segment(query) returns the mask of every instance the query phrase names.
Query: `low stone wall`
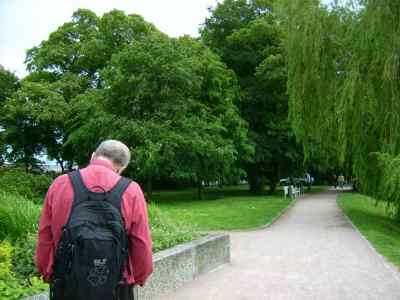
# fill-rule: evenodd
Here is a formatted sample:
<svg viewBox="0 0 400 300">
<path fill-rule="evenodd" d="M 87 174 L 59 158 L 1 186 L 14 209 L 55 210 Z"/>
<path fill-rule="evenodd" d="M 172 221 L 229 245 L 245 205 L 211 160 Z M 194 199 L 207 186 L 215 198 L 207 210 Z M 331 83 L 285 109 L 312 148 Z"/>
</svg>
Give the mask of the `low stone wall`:
<svg viewBox="0 0 400 300">
<path fill-rule="evenodd" d="M 197 277 L 214 269 L 223 264 L 230 262 L 230 242 L 229 235 L 225 234 L 218 234 L 205 237 L 201 239 L 190 242 L 156 253 L 153 258 L 154 268 L 153 274 L 146 284 L 145 288 L 135 288 L 135 299 L 144 300 L 151 300 L 161 295 L 169 293 L 183 286 Z M 27 298 L 24 300 L 48 300 L 47 293 Z"/>
</svg>

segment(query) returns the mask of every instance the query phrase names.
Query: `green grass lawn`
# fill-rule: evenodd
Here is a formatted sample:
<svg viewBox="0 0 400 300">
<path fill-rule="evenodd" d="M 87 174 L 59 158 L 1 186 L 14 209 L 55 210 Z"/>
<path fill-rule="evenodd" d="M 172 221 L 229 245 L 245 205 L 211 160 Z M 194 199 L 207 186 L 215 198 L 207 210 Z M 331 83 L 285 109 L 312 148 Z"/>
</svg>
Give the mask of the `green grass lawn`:
<svg viewBox="0 0 400 300">
<path fill-rule="evenodd" d="M 344 210 L 354 224 L 379 252 L 398 267 L 400 267 L 400 224 L 387 215 L 383 204 L 376 205 L 376 200 L 369 197 L 358 194 L 349 193 L 345 193 L 339 196 L 338 203 Z"/>
<path fill-rule="evenodd" d="M 192 189 L 176 192 L 166 192 L 166 191 L 155 193 L 153 198 L 159 208 L 171 219 L 184 224 L 189 224 L 199 231 L 220 230 L 245 229 L 259 227 L 269 223 L 291 203 L 291 199 L 284 199 L 280 196 L 275 195 L 271 196 L 264 195 L 256 196 L 250 194 L 246 186 L 239 186 L 220 189 L 221 188 L 210 188 L 206 189 L 205 200 L 196 200 L 196 191 Z"/>
</svg>

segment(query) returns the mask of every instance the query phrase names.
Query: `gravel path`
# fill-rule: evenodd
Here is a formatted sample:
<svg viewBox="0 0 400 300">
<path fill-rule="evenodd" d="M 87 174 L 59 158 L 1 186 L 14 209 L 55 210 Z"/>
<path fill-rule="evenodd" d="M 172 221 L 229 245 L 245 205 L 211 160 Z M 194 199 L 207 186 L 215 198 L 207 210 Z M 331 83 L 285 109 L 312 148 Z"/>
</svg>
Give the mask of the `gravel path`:
<svg viewBox="0 0 400 300">
<path fill-rule="evenodd" d="M 377 300 L 400 300 L 400 273 L 391 265 L 385 261 L 353 227 L 337 205 L 335 192 L 326 192 L 301 199 L 280 219 L 269 228 L 255 231 L 231 233 L 231 243 L 232 263 L 199 278 L 173 294 L 161 298 L 165 300 L 218 300 L 247 299 L 256 300 L 260 299 L 327 300 L 362 300 L 366 299 Z"/>
</svg>

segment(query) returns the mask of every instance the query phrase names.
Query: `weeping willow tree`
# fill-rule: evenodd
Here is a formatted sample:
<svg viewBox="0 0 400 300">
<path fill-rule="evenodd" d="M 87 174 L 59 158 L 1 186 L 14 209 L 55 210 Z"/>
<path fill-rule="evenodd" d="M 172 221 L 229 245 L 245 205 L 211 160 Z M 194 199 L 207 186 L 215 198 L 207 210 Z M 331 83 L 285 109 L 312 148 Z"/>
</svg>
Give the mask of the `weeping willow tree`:
<svg viewBox="0 0 400 300">
<path fill-rule="evenodd" d="M 360 187 L 363 192 L 377 196 L 388 203 L 388 207 L 400 218 L 400 174 L 400 146 L 400 83 L 399 78 L 400 68 L 400 1 L 386 0 L 359 0 L 337 1 L 328 5 L 316 0 L 283 0 L 281 3 L 285 13 L 286 35 L 286 46 L 288 57 L 288 89 L 290 100 L 290 118 L 297 138 L 303 143 L 306 155 L 315 149 L 338 162 L 343 167 L 350 166 L 352 173 L 357 179 Z"/>
</svg>

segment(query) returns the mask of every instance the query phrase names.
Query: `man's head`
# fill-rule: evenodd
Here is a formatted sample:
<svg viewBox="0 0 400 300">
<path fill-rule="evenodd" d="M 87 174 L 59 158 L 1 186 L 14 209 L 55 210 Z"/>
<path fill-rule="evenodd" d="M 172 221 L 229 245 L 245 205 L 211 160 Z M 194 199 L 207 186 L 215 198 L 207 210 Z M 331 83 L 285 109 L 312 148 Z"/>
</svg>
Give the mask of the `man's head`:
<svg viewBox="0 0 400 300">
<path fill-rule="evenodd" d="M 92 155 L 92 160 L 97 159 L 103 159 L 107 160 L 111 162 L 115 171 L 120 174 L 122 173 L 124 169 L 128 166 L 130 159 L 130 153 L 129 149 L 126 145 L 119 141 L 115 140 L 106 140 L 101 143 L 96 150 Z"/>
</svg>

